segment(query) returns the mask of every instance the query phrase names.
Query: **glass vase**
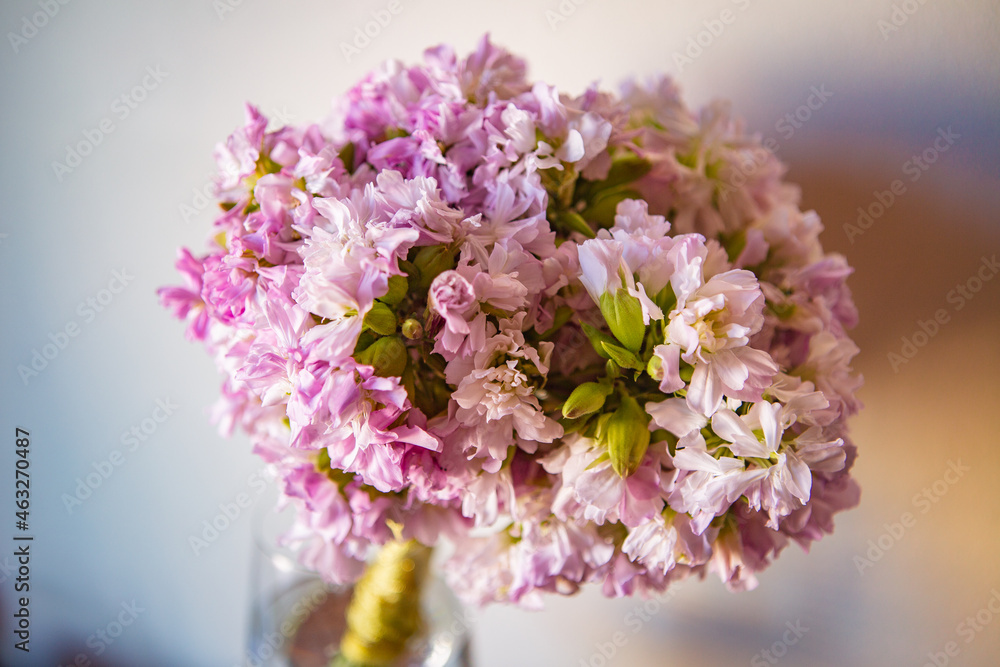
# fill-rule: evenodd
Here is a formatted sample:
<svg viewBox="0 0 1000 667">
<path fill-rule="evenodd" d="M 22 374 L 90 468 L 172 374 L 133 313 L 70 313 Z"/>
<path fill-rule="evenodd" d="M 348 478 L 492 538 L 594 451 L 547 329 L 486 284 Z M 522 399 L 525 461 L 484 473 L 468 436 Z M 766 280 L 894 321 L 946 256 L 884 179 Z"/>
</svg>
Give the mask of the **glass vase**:
<svg viewBox="0 0 1000 667">
<path fill-rule="evenodd" d="M 353 587 L 328 585 L 318 575 L 301 567 L 291 551 L 278 545 L 278 538 L 290 525 L 294 511 L 291 507 L 279 513 L 266 497 L 260 499 L 253 515 L 254 550 L 251 577 L 252 604 L 249 639 L 243 659 L 247 667 L 328 667 L 337 650 L 346 626 L 345 616 Z M 471 667 L 469 644 L 471 620 L 447 585 L 431 573 L 422 590 L 423 630 L 410 640 L 406 652 L 392 667 Z"/>
</svg>

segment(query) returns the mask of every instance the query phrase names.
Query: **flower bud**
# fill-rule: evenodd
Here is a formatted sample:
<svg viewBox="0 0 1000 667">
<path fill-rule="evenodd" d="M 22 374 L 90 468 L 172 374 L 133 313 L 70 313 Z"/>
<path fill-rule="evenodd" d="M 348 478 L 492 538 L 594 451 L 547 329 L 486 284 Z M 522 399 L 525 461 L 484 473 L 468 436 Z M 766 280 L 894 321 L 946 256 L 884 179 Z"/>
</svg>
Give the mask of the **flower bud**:
<svg viewBox="0 0 1000 667">
<path fill-rule="evenodd" d="M 614 293 L 606 292 L 600 296 L 600 309 L 613 334 L 625 347 L 633 352 L 639 352 L 646 334 L 646 326 L 644 322 L 641 303 L 625 289 L 618 289 Z"/>
<path fill-rule="evenodd" d="M 358 363 L 373 366 L 375 375 L 384 377 L 401 376 L 405 370 L 408 359 L 407 349 L 401 339 L 397 336 L 388 336 L 380 338 L 364 350 L 355 356 Z"/>
<path fill-rule="evenodd" d="M 641 463 L 650 443 L 650 433 L 648 429 L 650 417 L 634 398 L 625 395 L 620 406 L 604 424 L 601 441 L 608 447 L 608 452 L 612 467 L 621 477 L 626 477 L 634 473 Z"/>
<path fill-rule="evenodd" d="M 663 379 L 664 373 L 662 367 L 662 359 L 654 354 L 647 363 L 646 370 L 647 374 L 654 380 L 658 382 Z"/>
<path fill-rule="evenodd" d="M 576 387 L 565 402 L 562 408 L 562 415 L 569 419 L 573 419 L 596 412 L 602 408 L 607 397 L 612 391 L 612 385 L 595 382 L 586 382 Z"/>
<path fill-rule="evenodd" d="M 413 317 L 405 319 L 401 326 L 401 333 L 408 339 L 413 340 L 421 338 L 423 335 L 423 328 L 420 322 Z"/>
<path fill-rule="evenodd" d="M 395 314 L 387 305 L 376 301 L 364 318 L 363 322 L 363 326 L 381 335 L 390 335 L 395 333 L 397 320 Z"/>
</svg>

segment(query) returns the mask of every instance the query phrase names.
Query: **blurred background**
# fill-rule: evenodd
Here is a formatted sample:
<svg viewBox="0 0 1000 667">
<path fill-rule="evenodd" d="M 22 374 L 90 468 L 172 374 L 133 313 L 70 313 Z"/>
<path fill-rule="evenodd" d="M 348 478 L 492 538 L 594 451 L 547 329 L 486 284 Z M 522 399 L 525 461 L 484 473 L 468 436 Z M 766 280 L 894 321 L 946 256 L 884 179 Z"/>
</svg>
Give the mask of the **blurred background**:
<svg viewBox="0 0 1000 667">
<path fill-rule="evenodd" d="M 805 554 L 791 546 L 750 593 L 730 594 L 715 580 L 685 582 L 641 615 L 642 600 L 604 600 L 596 589 L 570 599 L 551 599 L 543 613 L 496 606 L 477 613 L 473 629 L 476 666 L 845 665 L 996 665 L 1000 659 L 1000 335 L 1000 51 L 1000 11 L 996 2 L 949 0 L 733 0 L 685 2 L 558 0 L 492 2 L 399 0 L 393 19 L 359 49 L 353 39 L 389 0 L 353 2 L 226 0 L 160 3 L 9 0 L 1 5 L 0 251 L 3 366 L 0 370 L 3 439 L 0 536 L 1 664 L 68 665 L 81 654 L 94 664 L 205 667 L 239 665 L 245 644 L 250 602 L 251 522 L 248 509 L 197 554 L 188 539 L 242 493 L 258 503 L 260 466 L 244 438 L 220 439 L 206 415 L 221 383 L 211 361 L 155 301 L 154 288 L 179 281 L 172 265 L 178 245 L 202 249 L 214 208 L 209 198 L 213 147 L 241 123 L 246 100 L 280 123 L 320 120 L 331 100 L 385 58 L 414 62 L 425 47 L 447 41 L 466 54 L 484 31 L 529 62 L 532 76 L 576 94 L 593 80 L 613 89 L 625 78 L 665 72 L 678 78 L 691 105 L 726 96 L 751 129 L 773 139 L 809 207 L 824 219 L 826 248 L 844 253 L 857 271 L 850 282 L 862 317 L 856 332 L 866 408 L 853 422 L 862 505 L 838 517 L 836 532 Z M 13 449 L 17 426 L 31 437 L 31 655 L 13 650 Z M 121 615 L 132 620 L 118 636 L 101 636 Z M 81 141 L 93 150 L 71 156 Z"/>
</svg>

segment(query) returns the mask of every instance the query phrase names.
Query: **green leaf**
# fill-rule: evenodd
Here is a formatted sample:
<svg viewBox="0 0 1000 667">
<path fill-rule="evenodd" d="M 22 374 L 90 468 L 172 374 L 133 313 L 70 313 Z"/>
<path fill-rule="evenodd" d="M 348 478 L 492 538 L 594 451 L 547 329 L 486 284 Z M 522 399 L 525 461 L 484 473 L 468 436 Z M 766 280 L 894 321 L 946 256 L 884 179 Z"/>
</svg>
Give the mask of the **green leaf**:
<svg viewBox="0 0 1000 667">
<path fill-rule="evenodd" d="M 397 306 L 404 299 L 407 294 L 409 286 L 406 276 L 398 275 L 393 275 L 388 278 L 388 292 L 377 300 L 392 306 Z"/>
<path fill-rule="evenodd" d="M 397 321 L 395 313 L 386 304 L 376 301 L 364 318 L 363 323 L 363 327 L 371 330 L 381 335 L 386 336 L 395 333 Z"/>
<path fill-rule="evenodd" d="M 580 233 L 589 239 L 596 238 L 596 233 L 582 216 L 578 213 L 571 211 L 563 211 L 557 217 L 557 221 L 566 231 L 575 231 Z"/>
<path fill-rule="evenodd" d="M 634 190 L 624 187 L 603 191 L 596 195 L 589 205 L 585 208 L 582 214 L 587 220 L 592 220 L 601 227 L 607 228 L 613 226 L 618 204 L 625 199 L 641 199 L 641 194 Z"/>
<path fill-rule="evenodd" d="M 343 164 L 346 170 L 349 174 L 353 174 L 355 167 L 355 145 L 351 142 L 346 143 L 337 154 Z"/>
<path fill-rule="evenodd" d="M 662 310 L 666 321 L 669 312 L 673 309 L 676 304 L 676 298 L 671 283 L 668 282 L 653 298 L 654 303 Z"/>
<path fill-rule="evenodd" d="M 617 345 L 618 341 L 601 331 L 590 325 L 583 323 L 582 326 L 584 332 L 590 341 L 595 351 L 603 358 L 610 359 L 610 355 L 605 351 L 604 346 L 605 342 L 612 345 Z"/>
<path fill-rule="evenodd" d="M 543 340 L 547 340 L 563 326 L 569 321 L 574 313 L 574 309 L 568 306 L 560 306 L 557 309 L 553 317 L 553 323 L 551 327 L 540 335 Z"/>
<path fill-rule="evenodd" d="M 428 290 L 435 277 L 444 271 L 454 269 L 455 265 L 455 259 L 454 252 L 446 246 L 442 245 L 422 247 L 418 252 L 413 262 L 414 267 L 418 270 L 419 274 L 416 285 L 423 291 Z"/>
<path fill-rule="evenodd" d="M 381 337 L 360 353 L 355 354 L 355 358 L 359 363 L 372 366 L 376 375 L 383 377 L 401 376 L 406 369 L 409 356 L 405 346 L 401 339 L 396 336 Z"/>
<path fill-rule="evenodd" d="M 630 183 L 641 178 L 650 172 L 652 168 L 651 162 L 633 153 L 628 153 L 614 159 L 607 176 L 602 183 L 607 188 Z"/>
</svg>

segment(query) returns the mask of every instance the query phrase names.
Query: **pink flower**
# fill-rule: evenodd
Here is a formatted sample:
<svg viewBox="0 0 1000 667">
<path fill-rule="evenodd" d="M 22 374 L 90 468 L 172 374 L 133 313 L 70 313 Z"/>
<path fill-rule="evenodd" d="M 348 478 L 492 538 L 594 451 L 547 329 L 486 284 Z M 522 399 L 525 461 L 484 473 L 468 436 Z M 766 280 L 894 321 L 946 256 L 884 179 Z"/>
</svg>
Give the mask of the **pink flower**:
<svg viewBox="0 0 1000 667">
<path fill-rule="evenodd" d="M 800 210 L 796 188 L 781 181 L 783 167 L 721 102 L 690 110 L 669 78 L 616 95 L 593 86 L 576 96 L 526 77 L 526 63 L 484 37 L 465 58 L 446 45 L 432 48 L 413 66 L 392 60 L 379 66 L 338 99 L 325 122 L 267 130 L 267 119 L 250 106 L 245 124 L 217 147 L 219 212 L 204 256 L 182 251 L 176 264 L 184 284 L 159 290 L 161 302 L 187 323 L 187 337 L 203 342 L 224 377 L 212 419 L 226 435 L 240 427 L 275 474 L 298 519 L 285 541 L 329 581 L 348 582 L 358 578 L 371 551 L 399 533 L 429 546 L 445 539 L 455 547 L 446 567 L 468 599 L 540 607 L 546 593 L 568 594 L 595 583 L 609 596 L 658 593 L 685 577 L 713 570 L 732 588 L 744 588 L 792 540 L 804 546 L 831 531 L 834 514 L 858 502 L 846 418 L 861 408 L 855 395 L 861 380 L 849 366 L 858 349 L 845 333 L 857 316 L 846 282 L 851 271 L 843 257 L 823 252 L 818 215 Z"/>
<path fill-rule="evenodd" d="M 601 296 L 607 293 L 614 294 L 623 288 L 628 294 L 637 299 L 641 305 L 644 323 L 648 324 L 651 319 L 663 319 L 663 314 L 659 307 L 647 296 L 645 289 L 641 283 L 636 283 L 633 273 L 634 269 L 627 264 L 624 257 L 626 246 L 619 240 L 598 239 L 587 240 L 578 248 L 581 273 L 580 280 L 596 304 L 601 302 Z"/>
<path fill-rule="evenodd" d="M 548 473 L 560 475 L 562 483 L 553 505 L 554 513 L 565 521 L 571 518 L 598 524 L 621 522 L 624 526 L 637 526 L 662 510 L 664 502 L 660 492 L 660 466 L 657 456 L 651 452 L 636 472 L 624 478 L 614 471 L 609 460 L 601 456 L 607 452 L 590 439 L 576 437 L 542 461 Z"/>
<path fill-rule="evenodd" d="M 474 312 L 473 307 L 477 302 L 474 288 L 458 271 L 450 270 L 439 274 L 431 284 L 428 294 L 428 307 L 444 319 L 445 324 L 441 337 L 441 343 L 448 352 L 456 352 L 470 331 L 467 316 Z"/>
<path fill-rule="evenodd" d="M 459 358 L 450 363 L 447 370 L 449 381 L 458 385 L 452 396 L 457 406 L 455 417 L 461 423 L 476 429 L 477 439 L 469 442 L 473 457 L 485 457 L 484 470 L 494 472 L 505 459 L 508 447 L 515 441 L 527 451 L 534 451 L 537 442 L 551 442 L 562 435 L 562 427 L 554 420 L 544 414 L 535 393 L 535 381 L 547 373 L 552 344 L 543 342 L 538 350 L 527 346 L 519 326 L 525 316 L 522 312 L 515 320 L 501 320 L 501 330 L 488 338 L 483 349 L 477 352 L 471 364 Z"/>
<path fill-rule="evenodd" d="M 765 351 L 749 347 L 749 338 L 762 327 L 764 298 L 754 275 L 747 270 L 734 270 L 715 275 L 704 282 L 702 276 L 704 258 L 701 254 L 687 255 L 688 244 L 677 244 L 676 249 L 677 272 L 671 282 L 677 301 L 677 307 L 669 313 L 665 344 L 655 347 L 654 354 L 660 359 L 663 371 L 660 387 L 663 392 L 674 392 L 685 386 L 679 375 L 679 360 L 694 367 L 686 398 L 692 408 L 708 417 L 721 406 L 723 396 L 749 401 L 758 400 L 779 368 Z"/>
</svg>

